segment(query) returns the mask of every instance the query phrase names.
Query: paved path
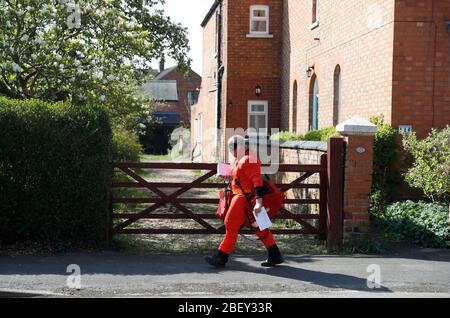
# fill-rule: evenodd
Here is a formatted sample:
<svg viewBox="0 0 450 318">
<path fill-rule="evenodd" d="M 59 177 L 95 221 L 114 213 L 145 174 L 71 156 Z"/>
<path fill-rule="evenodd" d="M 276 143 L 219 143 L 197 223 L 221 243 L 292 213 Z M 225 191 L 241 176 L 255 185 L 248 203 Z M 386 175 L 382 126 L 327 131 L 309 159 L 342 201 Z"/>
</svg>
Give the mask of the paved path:
<svg viewBox="0 0 450 318">
<path fill-rule="evenodd" d="M 259 263 L 264 257 L 235 256 L 225 270 L 212 269 L 205 264 L 201 255 L 129 255 L 114 253 L 82 254 L 71 254 L 55 256 L 0 256 L 0 295 L 16 295 L 33 296 L 34 294 L 46 296 L 57 295 L 89 297 L 97 296 L 102 297 L 118 296 L 137 297 L 309 297 L 380 297 L 427 296 L 450 297 L 450 250 L 418 250 L 384 257 L 376 256 L 287 256 L 286 264 L 276 268 L 261 268 Z M 66 271 L 68 264 L 78 264 L 81 268 L 81 290 L 71 290 L 66 285 L 68 275 Z M 372 264 L 379 264 L 381 272 L 381 289 L 370 290 L 367 286 L 367 267 Z"/>
</svg>

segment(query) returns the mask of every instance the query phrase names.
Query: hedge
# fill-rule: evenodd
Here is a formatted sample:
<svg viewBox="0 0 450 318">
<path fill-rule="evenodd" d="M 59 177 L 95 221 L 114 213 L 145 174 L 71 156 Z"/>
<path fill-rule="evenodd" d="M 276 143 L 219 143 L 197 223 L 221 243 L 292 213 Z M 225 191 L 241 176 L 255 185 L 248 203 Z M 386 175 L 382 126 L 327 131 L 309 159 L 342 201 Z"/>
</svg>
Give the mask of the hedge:
<svg viewBox="0 0 450 318">
<path fill-rule="evenodd" d="M 334 137 L 340 136 L 341 135 L 337 132 L 335 127 L 327 127 L 329 128 L 325 128 L 318 130 L 310 131 L 305 134 L 303 140 L 308 141 L 326 141 L 331 138 Z"/>
<path fill-rule="evenodd" d="M 310 131 L 303 135 L 292 132 L 286 131 L 282 131 L 278 133 L 271 136 L 271 140 L 290 141 L 326 141 L 330 138 L 340 136 L 335 127 L 329 127 L 318 130 Z"/>
<path fill-rule="evenodd" d="M 108 195 L 112 175 L 110 166 L 112 142 L 110 120 L 107 112 L 100 107 L 95 105 L 73 106 L 68 103 L 48 103 L 38 100 L 17 101 L 0 97 L 0 244 L 11 244 L 27 242 L 48 244 L 52 246 L 94 247 L 100 245 L 105 237 L 106 218 L 110 204 Z"/>
</svg>

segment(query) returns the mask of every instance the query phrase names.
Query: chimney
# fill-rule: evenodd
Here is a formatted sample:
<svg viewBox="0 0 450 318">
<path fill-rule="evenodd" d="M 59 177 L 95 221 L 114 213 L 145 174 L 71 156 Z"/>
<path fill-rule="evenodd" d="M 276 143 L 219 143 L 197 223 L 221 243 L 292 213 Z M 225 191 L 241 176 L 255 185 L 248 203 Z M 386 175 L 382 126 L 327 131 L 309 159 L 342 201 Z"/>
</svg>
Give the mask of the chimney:
<svg viewBox="0 0 450 318">
<path fill-rule="evenodd" d="M 165 59 L 163 56 L 160 61 L 159 68 L 160 72 L 164 71 L 165 69 Z"/>
</svg>

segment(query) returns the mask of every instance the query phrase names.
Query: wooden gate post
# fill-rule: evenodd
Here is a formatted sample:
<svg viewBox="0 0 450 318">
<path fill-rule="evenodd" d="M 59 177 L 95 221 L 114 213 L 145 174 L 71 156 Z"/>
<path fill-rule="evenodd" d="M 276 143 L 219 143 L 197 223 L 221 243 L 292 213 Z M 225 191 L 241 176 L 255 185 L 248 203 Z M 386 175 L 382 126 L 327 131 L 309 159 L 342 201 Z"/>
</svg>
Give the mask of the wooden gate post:
<svg viewBox="0 0 450 318">
<path fill-rule="evenodd" d="M 326 240 L 327 234 L 327 201 L 328 191 L 327 172 L 328 168 L 327 163 L 327 154 L 322 154 L 320 158 L 320 164 L 322 169 L 320 173 L 320 188 L 319 195 L 320 193 L 319 214 L 319 234 L 318 238 L 322 241 Z"/>
<path fill-rule="evenodd" d="M 327 249 L 330 251 L 338 251 L 342 249 L 343 237 L 343 185 L 344 163 L 344 142 L 343 138 L 330 138 L 328 141 L 328 163 L 327 168 L 328 172 L 327 187 L 328 191 L 327 200 Z"/>
</svg>

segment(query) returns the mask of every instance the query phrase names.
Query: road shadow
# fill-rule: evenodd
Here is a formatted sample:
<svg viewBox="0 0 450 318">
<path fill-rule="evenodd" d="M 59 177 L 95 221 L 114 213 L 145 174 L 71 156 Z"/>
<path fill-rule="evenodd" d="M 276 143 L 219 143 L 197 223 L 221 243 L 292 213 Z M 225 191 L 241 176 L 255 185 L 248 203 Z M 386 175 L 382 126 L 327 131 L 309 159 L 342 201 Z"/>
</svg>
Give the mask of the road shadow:
<svg viewBox="0 0 450 318">
<path fill-rule="evenodd" d="M 394 292 L 385 286 L 380 286 L 377 288 L 369 288 L 367 285 L 367 279 L 345 274 L 335 273 L 330 273 L 322 271 L 316 271 L 299 267 L 298 264 L 315 261 L 313 259 L 297 257 L 299 258 L 289 258 L 287 263 L 271 268 L 259 268 L 251 266 L 238 260 L 234 260 L 229 270 L 241 271 L 251 273 L 256 273 L 287 279 L 310 283 L 314 285 L 320 286 L 331 289 L 341 289 L 371 292 Z M 297 266 L 293 266 L 289 263 L 297 264 Z"/>
<path fill-rule="evenodd" d="M 263 260 L 264 255 L 233 255 L 226 269 L 218 270 L 209 266 L 204 260 L 202 255 L 139 255 L 113 252 L 69 254 L 46 256 L 16 255 L 0 255 L 0 281 L 7 281 L 8 276 L 17 278 L 38 275 L 53 275 L 68 276 L 67 267 L 70 263 L 80 265 L 82 275 L 111 275 L 128 276 L 141 275 L 151 280 L 155 278 L 182 275 L 173 279 L 188 278 L 191 274 L 194 281 L 215 281 L 223 279 L 222 275 L 230 274 L 230 279 L 234 281 L 245 280 L 256 284 L 264 282 L 264 277 L 271 277 L 266 283 L 279 281 L 273 278 L 279 278 L 280 284 L 299 284 L 303 283 L 334 289 L 375 292 L 393 292 L 385 286 L 375 289 L 368 288 L 366 278 L 370 274 L 365 272 L 366 265 L 381 259 L 396 259 L 394 265 L 410 259 L 424 261 L 416 264 L 424 267 L 431 266 L 435 262 L 449 263 L 450 259 L 450 251 L 438 249 L 413 249 L 389 255 L 315 255 L 286 256 L 287 262 L 280 266 L 273 268 L 262 268 L 259 263 Z M 345 270 L 343 274 L 335 264 L 345 264 L 345 262 L 333 262 L 343 258 L 349 259 L 348 265 L 354 267 L 354 270 Z M 322 262 L 316 268 L 315 262 Z"/>
</svg>

